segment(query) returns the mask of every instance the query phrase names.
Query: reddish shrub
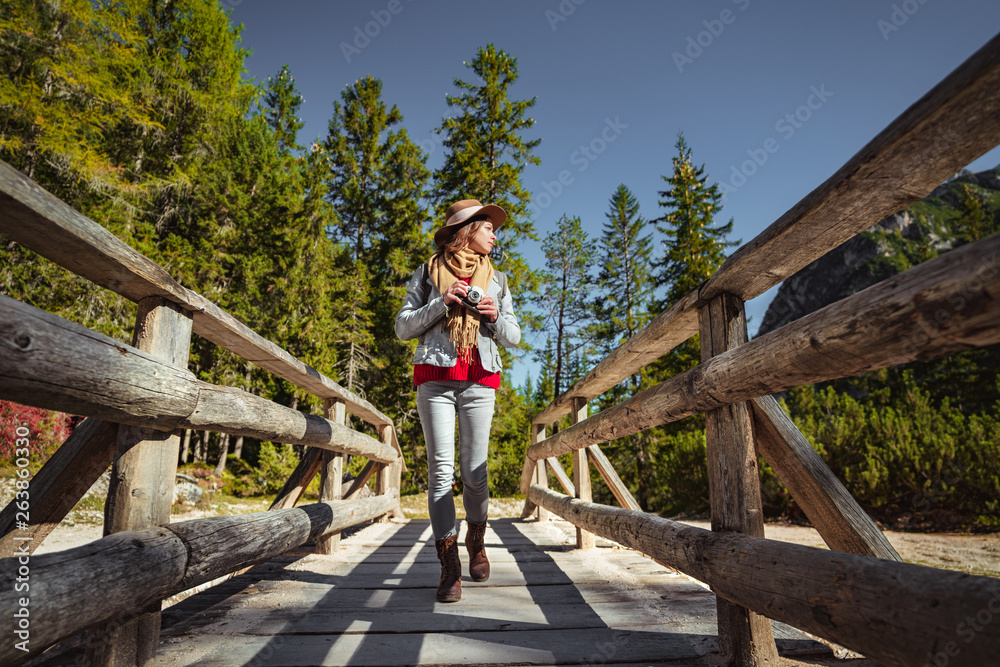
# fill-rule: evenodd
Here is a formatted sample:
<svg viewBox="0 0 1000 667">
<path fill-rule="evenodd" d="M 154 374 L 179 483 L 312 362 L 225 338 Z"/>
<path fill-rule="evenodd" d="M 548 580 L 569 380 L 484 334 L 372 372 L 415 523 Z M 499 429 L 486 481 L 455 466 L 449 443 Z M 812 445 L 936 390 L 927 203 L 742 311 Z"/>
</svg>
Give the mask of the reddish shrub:
<svg viewBox="0 0 1000 667">
<path fill-rule="evenodd" d="M 27 406 L 12 402 L 0 400 L 0 460 L 7 461 L 14 459 L 19 436 L 17 431 L 21 427 L 26 427 L 29 431 L 27 438 L 32 464 L 37 463 L 49 456 L 71 434 L 74 417 L 68 414 Z"/>
</svg>

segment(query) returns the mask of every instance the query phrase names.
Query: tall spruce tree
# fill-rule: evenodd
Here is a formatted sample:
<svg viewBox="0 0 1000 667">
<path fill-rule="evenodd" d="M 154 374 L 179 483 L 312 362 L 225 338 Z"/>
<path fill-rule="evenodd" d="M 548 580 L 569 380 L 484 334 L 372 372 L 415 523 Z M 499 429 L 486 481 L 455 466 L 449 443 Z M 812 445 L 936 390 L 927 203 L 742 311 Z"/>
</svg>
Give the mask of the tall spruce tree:
<svg viewBox="0 0 1000 667">
<path fill-rule="evenodd" d="M 533 224 L 528 216 L 529 193 L 521 184 L 521 175 L 528 164 L 540 164 L 540 159 L 532 153 L 542 140 L 524 138 L 523 133 L 533 127 L 535 121 L 526 114 L 537 100 L 512 100 L 511 88 L 518 78 L 517 59 L 491 44 L 478 49 L 476 57 L 468 66 L 479 80 L 471 82 L 454 79 L 459 94 L 446 96 L 448 106 L 457 109 L 457 114 L 444 119 L 435 132 L 444 135 L 444 163 L 434 174 L 436 183 L 433 197 L 439 221 L 452 202 L 462 199 L 476 199 L 501 206 L 509 216 L 498 236 L 503 255 L 497 265 L 509 275 L 513 287 L 523 294 L 535 287 L 535 276 L 517 250 L 518 244 L 527 240 L 537 240 Z"/>
<path fill-rule="evenodd" d="M 543 249 L 546 259 L 546 269 L 543 274 L 540 294 L 535 301 L 542 314 L 543 325 L 554 341 L 553 358 L 553 396 L 559 396 L 576 378 L 569 372 L 574 354 L 578 359 L 586 352 L 585 347 L 591 344 L 593 315 L 590 305 L 592 282 L 591 273 L 597 250 L 583 229 L 579 216 L 570 218 L 564 215 L 557 223 L 557 228 L 543 239 Z"/>
<path fill-rule="evenodd" d="M 599 248 L 597 295 L 594 301 L 596 338 L 601 348 L 601 355 L 606 355 L 640 331 L 650 320 L 649 308 L 654 286 L 651 274 L 652 237 L 647 232 L 648 223 L 639 213 L 639 202 L 625 184 L 620 184 L 611 197 Z M 636 497 L 643 506 L 648 502 L 650 443 L 647 433 L 639 433 L 609 444 L 608 455 L 618 470 L 635 473 L 626 476 L 636 489 Z M 598 400 L 601 409 L 609 407 L 638 392 L 642 384 L 642 373 L 638 371 L 621 384 L 604 393 Z M 611 502 L 609 496 L 602 499 Z"/>
<path fill-rule="evenodd" d="M 647 222 L 639 213 L 639 204 L 634 195 L 624 184 L 620 184 L 611 197 L 600 243 L 599 271 L 597 277 L 598 294 L 595 300 L 598 339 L 602 346 L 602 354 L 607 354 L 640 331 L 649 321 L 649 308 L 654 286 L 651 273 L 652 236 L 647 233 Z M 638 387 L 638 378 L 634 379 L 632 390 Z"/>
<path fill-rule="evenodd" d="M 710 184 L 704 168 L 693 165 L 692 152 L 680 133 L 677 141 L 672 176 L 662 178 L 670 187 L 660 193 L 659 205 L 669 212 L 654 221 L 658 230 L 664 235 L 663 252 L 656 264 L 658 284 L 665 289 L 665 296 L 657 303 L 656 312 L 662 311 L 698 287 L 722 265 L 726 257 L 725 248 L 739 244 L 726 239 L 733 226 L 733 221 L 717 226 L 713 222 L 720 209 L 721 194 L 717 183 Z M 645 490 L 646 498 L 638 498 L 641 505 L 652 511 L 678 511 L 679 507 L 699 506 L 708 498 L 703 415 L 696 416 L 649 430 L 651 482 Z M 648 368 L 652 381 L 661 382 L 698 364 L 700 360 L 700 346 L 696 335 L 656 361 Z"/>
<path fill-rule="evenodd" d="M 296 89 L 294 79 L 286 63 L 276 75 L 268 78 L 263 100 L 262 113 L 275 134 L 279 149 L 283 153 L 300 150 L 304 147 L 297 143 L 297 136 L 304 123 L 297 115 L 302 103 L 302 98 Z"/>
<path fill-rule="evenodd" d="M 673 160 L 673 174 L 662 178 L 670 187 L 660 193 L 659 205 L 669 212 L 654 221 L 657 230 L 664 235 L 663 253 L 656 263 L 658 283 L 666 288 L 665 296 L 659 302 L 658 309 L 663 310 L 685 296 L 714 274 L 726 258 L 726 248 L 738 245 L 740 241 L 730 241 L 725 238 L 733 229 L 733 221 L 714 226 L 714 218 L 720 210 L 722 195 L 717 183 L 709 184 L 704 165 L 697 167 L 692 162 L 692 151 L 680 133 L 675 146 L 678 153 Z"/>
<path fill-rule="evenodd" d="M 364 395 L 404 423 L 397 423 L 403 428 L 413 428 L 414 402 L 410 364 L 413 342 L 398 341 L 394 333 L 394 319 L 405 295 L 406 285 L 413 271 L 430 256 L 431 248 L 424 227 L 431 215 L 423 202 L 430 173 L 425 166 L 425 156 L 401 126 L 404 117 L 395 105 L 389 106 L 382 98 L 382 81 L 369 75 L 346 87 L 336 103 L 323 148 L 328 169 L 328 198 L 339 218 L 330 231 L 350 253 L 351 267 L 344 256 L 337 259 L 344 272 L 337 294 L 346 310 L 338 328 L 344 376 L 348 387 Z"/>
</svg>

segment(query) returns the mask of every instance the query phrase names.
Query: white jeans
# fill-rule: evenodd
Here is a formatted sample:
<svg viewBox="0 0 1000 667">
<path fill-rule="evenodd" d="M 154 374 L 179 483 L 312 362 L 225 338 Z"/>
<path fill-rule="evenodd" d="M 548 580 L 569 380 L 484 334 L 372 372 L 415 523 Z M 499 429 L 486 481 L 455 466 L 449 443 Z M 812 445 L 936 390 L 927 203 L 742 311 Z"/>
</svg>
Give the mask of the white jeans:
<svg viewBox="0 0 1000 667">
<path fill-rule="evenodd" d="M 435 539 L 439 540 L 458 533 L 452 489 L 454 477 L 455 443 L 455 425 L 457 416 L 460 448 L 459 456 L 463 493 L 463 501 L 468 522 L 479 523 L 486 521 L 489 497 L 487 462 L 490 432 L 495 402 L 495 390 L 482 384 L 465 381 L 430 381 L 417 386 L 417 405 L 426 444 L 428 464 L 428 508 Z"/>
</svg>

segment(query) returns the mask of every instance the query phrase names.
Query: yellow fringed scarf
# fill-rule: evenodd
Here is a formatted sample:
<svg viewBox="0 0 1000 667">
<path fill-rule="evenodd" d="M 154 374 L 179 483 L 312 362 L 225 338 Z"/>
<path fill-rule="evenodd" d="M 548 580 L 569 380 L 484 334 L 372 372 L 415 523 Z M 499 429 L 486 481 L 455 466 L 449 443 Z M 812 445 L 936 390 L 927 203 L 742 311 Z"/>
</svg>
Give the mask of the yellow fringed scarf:
<svg viewBox="0 0 1000 667">
<path fill-rule="evenodd" d="M 428 262 L 428 275 L 442 295 L 460 278 L 471 278 L 470 284 L 481 288 L 485 292 L 493 277 L 494 270 L 488 256 L 478 253 L 466 247 L 457 252 L 435 253 Z M 451 307 L 442 325 L 449 335 L 449 340 L 455 343 L 460 357 L 467 360 L 478 343 L 478 334 L 480 323 L 480 315 L 471 311 L 460 303 Z"/>
</svg>

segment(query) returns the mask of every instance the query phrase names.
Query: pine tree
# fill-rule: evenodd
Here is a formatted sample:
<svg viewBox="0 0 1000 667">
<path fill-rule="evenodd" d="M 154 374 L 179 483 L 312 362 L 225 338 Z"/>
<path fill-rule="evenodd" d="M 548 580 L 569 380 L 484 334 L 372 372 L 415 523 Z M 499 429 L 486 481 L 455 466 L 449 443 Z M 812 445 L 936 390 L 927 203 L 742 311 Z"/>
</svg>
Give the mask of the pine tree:
<svg viewBox="0 0 1000 667">
<path fill-rule="evenodd" d="M 679 154 L 673 160 L 673 174 L 662 179 L 670 185 L 667 190 L 659 192 L 659 205 L 667 209 L 667 213 L 654 221 L 657 230 L 667 238 L 663 243 L 663 254 L 656 263 L 658 284 L 666 287 L 666 295 L 657 306 L 662 311 L 685 296 L 714 274 L 724 261 L 726 248 L 739 245 L 739 241 L 729 241 L 725 238 L 732 231 L 733 221 L 713 227 L 714 218 L 721 208 L 720 204 L 722 196 L 717 183 L 709 185 L 704 166 L 695 167 L 692 161 L 692 151 L 680 133 L 675 146 Z"/>
<path fill-rule="evenodd" d="M 366 76 L 341 91 L 341 102 L 336 102 L 323 148 L 328 169 L 328 199 L 337 213 L 338 223 L 330 230 L 350 251 L 354 268 L 339 293 L 346 299 L 341 338 L 342 361 L 349 388 L 364 394 L 385 409 L 391 406 L 394 412 L 407 414 L 413 401 L 409 362 L 412 344 L 399 341 L 393 333 L 394 318 L 404 298 L 406 285 L 413 271 L 430 256 L 431 248 L 423 226 L 430 216 L 422 201 L 430 174 L 424 164 L 425 157 L 401 126 L 403 113 L 381 100 L 382 81 Z M 366 276 L 363 284 L 358 283 L 359 276 Z"/>
<path fill-rule="evenodd" d="M 713 275 L 725 260 L 725 249 L 739 243 L 726 240 L 734 221 L 714 226 L 714 218 L 720 209 L 721 194 L 717 183 L 709 184 L 703 167 L 694 167 L 692 152 L 680 133 L 676 146 L 678 153 L 673 160 L 673 174 L 662 179 L 670 185 L 667 190 L 659 192 L 659 204 L 669 212 L 654 222 L 658 231 L 664 235 L 663 253 L 656 263 L 658 284 L 665 289 L 665 295 L 656 306 L 657 314 L 685 296 Z M 637 459 L 640 475 L 638 500 L 643 507 L 653 511 L 671 509 L 678 511 L 677 489 L 678 477 L 685 479 L 686 493 L 694 505 L 707 496 L 707 475 L 696 474 L 705 470 L 703 415 L 699 415 L 647 431 L 648 452 L 641 448 Z M 653 382 L 661 382 L 693 367 L 700 362 L 700 346 L 696 335 L 650 365 L 647 370 Z"/>
<path fill-rule="evenodd" d="M 268 124 L 275 133 L 280 151 L 284 153 L 300 150 L 304 147 L 297 143 L 298 131 L 305 125 L 297 115 L 302 103 L 302 98 L 296 89 L 294 81 L 288 65 L 284 64 L 276 76 L 268 78 L 266 90 L 264 96 L 264 105 L 262 112 Z"/>
<path fill-rule="evenodd" d="M 528 214 L 529 192 L 521 185 L 521 175 L 528 164 L 540 164 L 540 159 L 533 154 L 541 139 L 524 140 L 523 133 L 534 126 L 534 119 L 525 116 L 536 100 L 510 100 L 510 88 L 518 79 L 517 59 L 491 44 L 478 49 L 476 57 L 468 66 L 479 80 L 472 82 L 454 79 L 460 94 L 446 96 L 448 105 L 458 110 L 457 115 L 445 118 L 436 131 L 444 136 L 444 164 L 435 173 L 436 186 L 433 198 L 436 205 L 438 219 L 443 220 L 446 209 L 456 200 L 473 199 L 503 207 L 508 216 L 505 226 L 499 230 L 497 247 L 502 248 L 503 255 L 498 267 L 507 273 L 515 290 L 526 293 L 534 287 L 535 277 L 517 250 L 518 244 L 526 240 L 538 240 Z"/>
<path fill-rule="evenodd" d="M 553 392 L 558 397 L 571 383 L 572 375 L 568 373 L 568 363 L 573 355 L 581 353 L 583 347 L 590 344 L 591 326 L 593 318 L 589 303 L 592 280 L 590 273 L 593 266 L 596 250 L 583 229 L 580 217 L 567 218 L 564 214 L 557 223 L 557 228 L 543 239 L 543 249 L 546 259 L 546 270 L 543 275 L 541 292 L 535 304 L 541 309 L 544 326 L 554 339 L 554 351 Z"/>
<path fill-rule="evenodd" d="M 649 321 L 649 303 L 653 288 L 651 270 L 652 236 L 645 233 L 647 223 L 639 214 L 638 200 L 624 184 L 620 184 L 611 197 L 601 239 L 597 287 L 599 291 L 594 303 L 596 315 L 598 338 L 606 355 L 640 331 Z M 632 382 L 633 392 L 638 386 L 638 376 Z"/>
</svg>

